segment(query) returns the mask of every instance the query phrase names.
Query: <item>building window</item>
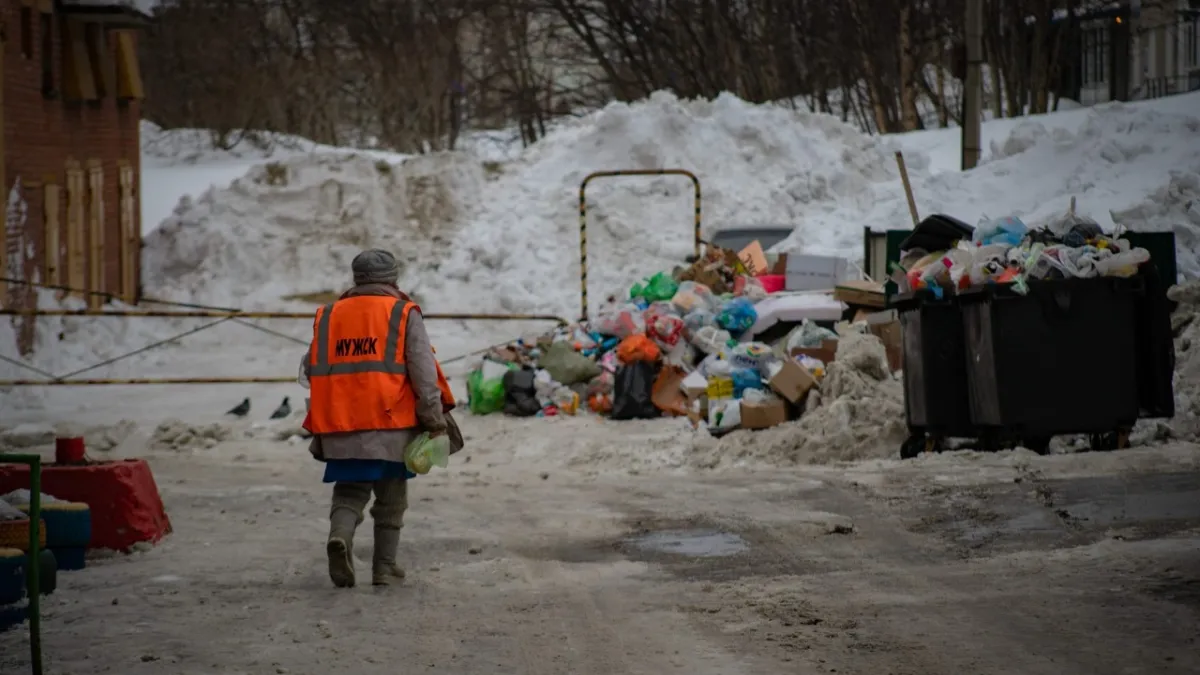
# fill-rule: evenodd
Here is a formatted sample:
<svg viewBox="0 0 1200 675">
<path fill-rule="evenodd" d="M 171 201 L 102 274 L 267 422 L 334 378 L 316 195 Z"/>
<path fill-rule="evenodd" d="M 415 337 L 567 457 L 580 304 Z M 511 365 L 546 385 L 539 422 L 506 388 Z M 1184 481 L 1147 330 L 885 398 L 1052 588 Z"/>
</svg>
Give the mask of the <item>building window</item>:
<svg viewBox="0 0 1200 675">
<path fill-rule="evenodd" d="M 32 7 L 20 7 L 21 48 L 22 56 L 27 59 L 32 59 L 34 50 L 34 24 Z"/>
<path fill-rule="evenodd" d="M 57 98 L 58 92 L 54 75 L 54 34 L 53 30 L 54 20 L 54 15 L 49 13 L 42 13 L 40 17 L 41 21 L 41 53 L 42 89 L 45 98 Z"/>
<path fill-rule="evenodd" d="M 1104 26 L 1086 30 L 1082 34 L 1081 54 L 1082 58 L 1082 86 L 1086 88 L 1101 85 L 1108 81 L 1108 63 L 1110 51 L 1108 27 Z"/>
<path fill-rule="evenodd" d="M 1200 18 L 1192 18 L 1184 23 L 1182 27 L 1184 34 L 1184 46 L 1183 59 L 1185 67 L 1189 69 L 1200 67 Z"/>
</svg>

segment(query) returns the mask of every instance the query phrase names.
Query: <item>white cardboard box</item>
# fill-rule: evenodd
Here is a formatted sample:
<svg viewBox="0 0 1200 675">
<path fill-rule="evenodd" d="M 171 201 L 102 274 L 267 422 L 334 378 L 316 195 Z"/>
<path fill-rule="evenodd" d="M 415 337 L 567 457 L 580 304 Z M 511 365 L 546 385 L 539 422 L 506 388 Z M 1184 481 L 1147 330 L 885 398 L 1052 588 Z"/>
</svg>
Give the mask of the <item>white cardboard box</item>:
<svg viewBox="0 0 1200 675">
<path fill-rule="evenodd" d="M 785 291 L 833 290 L 838 283 L 848 278 L 848 262 L 845 258 L 787 253 L 785 272 Z"/>
</svg>

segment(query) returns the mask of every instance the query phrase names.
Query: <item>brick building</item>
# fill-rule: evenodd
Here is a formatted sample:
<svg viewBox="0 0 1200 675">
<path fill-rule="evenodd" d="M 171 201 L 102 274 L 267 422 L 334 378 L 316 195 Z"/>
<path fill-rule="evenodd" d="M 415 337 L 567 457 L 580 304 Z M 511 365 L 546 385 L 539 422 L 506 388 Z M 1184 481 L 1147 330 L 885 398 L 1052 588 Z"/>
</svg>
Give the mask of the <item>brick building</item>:
<svg viewBox="0 0 1200 675">
<path fill-rule="evenodd" d="M 144 95 L 136 51 L 136 33 L 148 18 L 122 0 L 0 0 L 0 79 L 2 128 L 0 180 L 5 192 L 5 224 L 0 230 L 0 276 L 107 293 L 132 301 L 136 298 L 140 271 L 140 180 L 139 103 Z M 35 305 L 35 293 L 29 286 L 0 282 L 0 306 L 23 308 Z M 37 321 L 31 317 L 16 317 L 21 352 L 31 350 Z M 94 307 L 104 300 L 100 297 L 90 297 Z"/>
</svg>

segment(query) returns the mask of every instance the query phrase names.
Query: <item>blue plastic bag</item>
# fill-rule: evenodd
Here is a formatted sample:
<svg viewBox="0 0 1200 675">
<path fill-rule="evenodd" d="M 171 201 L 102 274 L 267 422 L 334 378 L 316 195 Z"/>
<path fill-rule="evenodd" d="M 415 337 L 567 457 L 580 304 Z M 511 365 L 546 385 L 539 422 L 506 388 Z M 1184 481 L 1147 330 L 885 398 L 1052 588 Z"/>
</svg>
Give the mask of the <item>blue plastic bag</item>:
<svg viewBox="0 0 1200 675">
<path fill-rule="evenodd" d="M 973 242 L 980 245 L 1004 244 L 1010 246 L 1015 246 L 1019 245 L 1028 232 L 1027 226 L 1018 218 L 1014 216 L 1008 216 L 1001 218 L 984 222 L 977 226 L 973 234 Z"/>
<path fill-rule="evenodd" d="M 735 298 L 730 300 L 723 305 L 717 318 L 718 324 L 732 335 L 736 337 L 753 326 L 757 319 L 757 313 L 752 302 L 744 298 Z"/>
<path fill-rule="evenodd" d="M 765 388 L 761 378 L 761 374 L 756 370 L 743 368 L 736 368 L 732 370 L 731 377 L 734 387 L 734 398 L 741 398 L 745 390 L 750 389 L 763 389 Z"/>
</svg>

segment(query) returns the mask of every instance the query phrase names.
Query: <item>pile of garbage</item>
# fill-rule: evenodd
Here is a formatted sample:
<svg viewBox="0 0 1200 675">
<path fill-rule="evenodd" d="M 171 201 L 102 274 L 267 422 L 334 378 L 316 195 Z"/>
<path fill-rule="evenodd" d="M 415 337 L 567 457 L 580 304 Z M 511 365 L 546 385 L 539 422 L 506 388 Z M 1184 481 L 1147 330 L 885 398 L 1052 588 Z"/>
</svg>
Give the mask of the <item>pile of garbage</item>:
<svg viewBox="0 0 1200 675">
<path fill-rule="evenodd" d="M 689 266 L 658 273 L 633 285 L 626 299 L 609 298 L 594 320 L 563 327 L 549 334 L 531 336 L 489 351 L 468 377 L 469 407 L 474 414 L 502 413 L 515 416 L 575 415 L 585 411 L 618 420 L 682 416 L 718 435 L 737 429 L 765 429 L 802 416 L 809 393 L 818 390 L 838 352 L 838 340 L 846 334 L 870 333 L 887 348 L 887 376 L 899 368 L 901 357 L 899 324 L 881 310 L 885 303 L 882 285 L 845 279 L 845 260 L 779 253 L 771 261 L 756 241 L 739 253 L 710 245 L 707 254 Z"/>
<path fill-rule="evenodd" d="M 1077 216 L 1072 208 L 1065 216 L 1040 228 L 1032 229 L 1015 216 L 983 221 L 975 229 L 949 216 L 937 215 L 925 219 L 901 245 L 902 255 L 900 262 L 893 266 L 891 278 L 902 292 L 928 290 L 940 298 L 946 293 L 994 283 L 1012 285 L 1014 291 L 1025 294 L 1030 281 L 1101 277 L 1131 277 L 1137 274 L 1139 266 L 1151 259 L 1147 249 L 1132 246 L 1128 240 L 1104 233 L 1099 225 L 1090 219 Z"/>
</svg>

